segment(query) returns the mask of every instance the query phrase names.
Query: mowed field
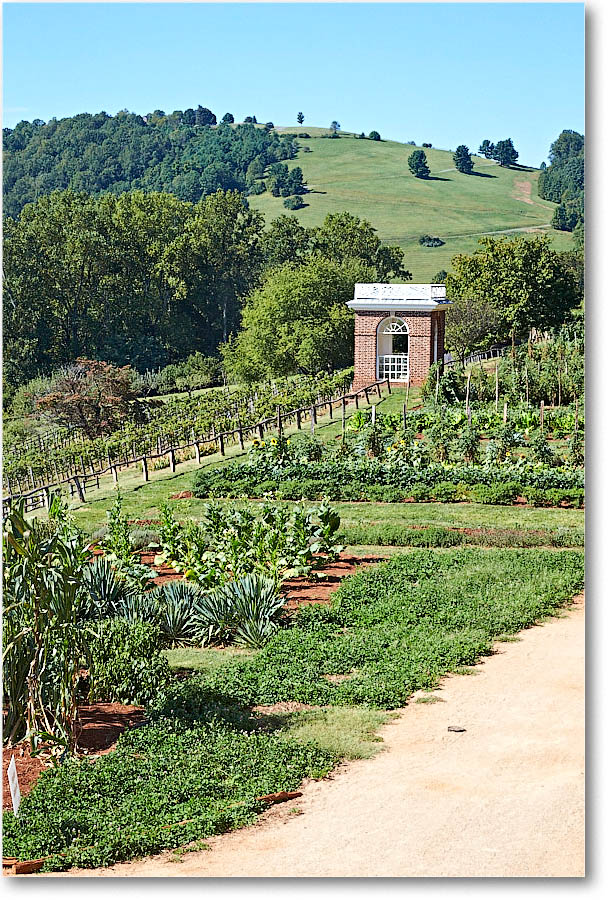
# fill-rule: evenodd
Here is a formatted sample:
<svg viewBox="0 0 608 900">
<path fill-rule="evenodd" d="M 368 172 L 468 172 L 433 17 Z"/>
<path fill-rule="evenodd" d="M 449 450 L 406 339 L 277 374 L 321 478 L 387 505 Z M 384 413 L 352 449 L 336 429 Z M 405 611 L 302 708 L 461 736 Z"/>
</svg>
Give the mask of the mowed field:
<svg viewBox="0 0 608 900">
<path fill-rule="evenodd" d="M 282 198 L 274 198 L 268 192 L 248 198 L 251 206 L 263 212 L 268 222 L 283 214 L 295 214 L 304 226 L 319 226 L 327 214 L 344 210 L 371 222 L 384 242 L 400 245 L 405 252 L 406 267 L 412 272 L 414 282 L 429 282 L 440 269 L 449 271 L 452 257 L 459 253 L 473 253 L 482 233 L 503 232 L 515 234 L 519 232 L 548 233 L 556 249 L 563 250 L 572 247 L 572 235 L 555 231 L 549 225 L 556 205 L 537 196 L 537 181 L 540 170 L 527 167 L 503 168 L 493 161 L 474 155 L 474 175 L 464 175 L 455 170 L 451 150 L 425 149 L 431 173 L 429 180 L 416 179 L 409 171 L 407 160 L 415 146 L 396 142 L 360 140 L 349 134 L 335 140 L 321 138 L 328 130 L 304 126 L 284 127 L 277 130 L 310 133 L 310 139 L 298 139 L 302 147 L 308 147 L 311 152 L 300 151 L 297 158 L 287 163 L 290 168 L 297 165 L 302 168 L 309 192 L 305 197 L 306 207 L 293 213 L 285 209 Z M 426 233 L 439 237 L 446 242 L 441 248 L 420 247 L 417 238 Z"/>
</svg>

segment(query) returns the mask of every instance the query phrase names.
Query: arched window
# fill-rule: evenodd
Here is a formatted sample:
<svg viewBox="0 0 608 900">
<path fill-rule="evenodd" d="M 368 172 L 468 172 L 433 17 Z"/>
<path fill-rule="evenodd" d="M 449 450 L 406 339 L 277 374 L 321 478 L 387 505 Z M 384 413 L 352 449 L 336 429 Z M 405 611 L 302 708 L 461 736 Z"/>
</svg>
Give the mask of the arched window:
<svg viewBox="0 0 608 900">
<path fill-rule="evenodd" d="M 403 319 L 390 315 L 379 323 L 377 331 L 377 375 L 379 379 L 388 378 L 392 380 L 407 380 L 409 368 L 409 333 L 407 324 Z"/>
</svg>

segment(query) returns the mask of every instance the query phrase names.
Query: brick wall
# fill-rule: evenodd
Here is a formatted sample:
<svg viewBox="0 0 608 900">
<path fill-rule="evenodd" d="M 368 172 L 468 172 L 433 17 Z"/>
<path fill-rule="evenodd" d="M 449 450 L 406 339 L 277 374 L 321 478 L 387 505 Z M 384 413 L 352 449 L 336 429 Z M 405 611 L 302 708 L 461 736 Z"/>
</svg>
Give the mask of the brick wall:
<svg viewBox="0 0 608 900">
<path fill-rule="evenodd" d="M 408 312 L 396 312 L 357 311 L 355 315 L 355 356 L 354 363 L 355 371 L 353 387 L 357 390 L 376 381 L 376 353 L 377 331 L 379 323 L 389 315 L 393 315 L 403 319 L 407 323 L 409 334 L 409 376 L 411 385 L 418 385 L 424 382 L 433 359 L 434 343 L 432 328 L 432 319 L 437 321 L 437 348 L 438 360 L 443 358 L 445 323 L 445 311 L 427 312 L 412 311 Z"/>
</svg>

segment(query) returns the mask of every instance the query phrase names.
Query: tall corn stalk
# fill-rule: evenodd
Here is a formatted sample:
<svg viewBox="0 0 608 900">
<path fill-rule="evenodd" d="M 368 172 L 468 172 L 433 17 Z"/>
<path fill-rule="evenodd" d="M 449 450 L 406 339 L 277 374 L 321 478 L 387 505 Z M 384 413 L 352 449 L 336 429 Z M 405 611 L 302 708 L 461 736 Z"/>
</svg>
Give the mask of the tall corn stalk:
<svg viewBox="0 0 608 900">
<path fill-rule="evenodd" d="M 88 663 L 88 642 L 93 630 L 82 618 L 87 599 L 82 587 L 82 574 L 90 555 L 88 547 L 78 532 L 59 521 L 52 530 L 25 520 L 22 507 L 16 507 L 8 514 L 3 527 L 4 568 L 3 573 L 5 605 L 3 667 L 6 704 L 5 738 L 10 744 L 27 736 L 33 752 L 46 745 L 63 747 L 69 752 L 74 749 L 79 674 L 80 666 Z"/>
</svg>

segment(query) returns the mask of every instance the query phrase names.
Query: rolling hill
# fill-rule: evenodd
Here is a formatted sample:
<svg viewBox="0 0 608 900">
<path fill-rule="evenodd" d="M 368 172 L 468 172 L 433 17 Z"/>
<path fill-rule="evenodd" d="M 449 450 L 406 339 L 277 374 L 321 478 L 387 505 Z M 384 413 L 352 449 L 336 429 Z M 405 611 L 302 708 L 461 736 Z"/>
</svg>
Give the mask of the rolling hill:
<svg viewBox="0 0 608 900">
<path fill-rule="evenodd" d="M 440 269 L 449 270 L 451 259 L 456 253 L 474 253 L 479 236 L 485 233 L 547 232 L 557 250 L 572 248 L 572 234 L 556 231 L 549 226 L 556 204 L 539 198 L 537 192 L 539 170 L 527 167 L 502 168 L 495 162 L 474 155 L 475 175 L 466 176 L 455 170 L 451 151 L 425 148 L 431 176 L 428 180 L 416 179 L 409 171 L 407 160 L 415 146 L 391 141 L 358 140 L 354 135 L 341 133 L 340 139 L 323 139 L 329 130 L 304 126 L 293 126 L 276 129 L 285 132 L 311 134 L 309 139 L 298 138 L 301 148 L 296 159 L 287 162 L 289 167 L 298 166 L 302 168 L 309 192 L 304 198 L 306 206 L 295 213 L 304 226 L 320 225 L 327 213 L 346 210 L 371 222 L 383 240 L 401 246 L 405 252 L 406 267 L 412 272 L 414 281 L 429 282 Z M 282 200 L 267 193 L 249 197 L 250 205 L 264 213 L 268 221 L 287 212 Z M 418 237 L 427 233 L 441 238 L 446 244 L 433 248 L 419 246 Z"/>
</svg>

